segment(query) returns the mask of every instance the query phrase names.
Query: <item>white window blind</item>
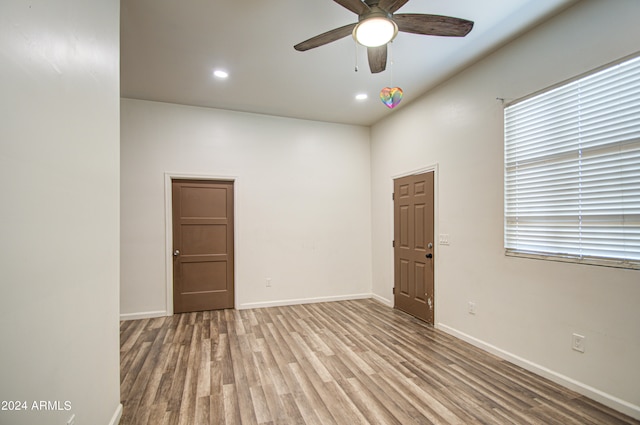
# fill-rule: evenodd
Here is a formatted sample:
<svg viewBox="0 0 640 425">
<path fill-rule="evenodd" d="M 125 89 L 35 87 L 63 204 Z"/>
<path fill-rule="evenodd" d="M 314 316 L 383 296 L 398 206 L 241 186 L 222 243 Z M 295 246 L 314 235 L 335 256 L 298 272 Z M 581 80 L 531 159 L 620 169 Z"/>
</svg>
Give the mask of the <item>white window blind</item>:
<svg viewBox="0 0 640 425">
<path fill-rule="evenodd" d="M 540 256 L 544 258 L 635 268 L 640 268 L 640 56 L 516 103 L 505 108 L 505 247 L 507 254 Z"/>
</svg>

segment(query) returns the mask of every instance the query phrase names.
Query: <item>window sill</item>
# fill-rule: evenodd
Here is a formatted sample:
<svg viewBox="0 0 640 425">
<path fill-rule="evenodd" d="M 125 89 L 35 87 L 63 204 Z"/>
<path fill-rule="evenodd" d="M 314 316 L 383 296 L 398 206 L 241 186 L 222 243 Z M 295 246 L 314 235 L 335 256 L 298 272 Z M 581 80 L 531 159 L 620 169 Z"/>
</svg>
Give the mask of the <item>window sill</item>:
<svg viewBox="0 0 640 425">
<path fill-rule="evenodd" d="M 605 267 L 620 268 L 625 269 L 640 270 L 640 262 L 629 260 L 621 260 L 592 257 L 586 257 L 566 256 L 551 254 L 546 254 L 506 249 L 504 254 L 507 256 L 532 259 L 578 264 L 582 264 Z"/>
</svg>

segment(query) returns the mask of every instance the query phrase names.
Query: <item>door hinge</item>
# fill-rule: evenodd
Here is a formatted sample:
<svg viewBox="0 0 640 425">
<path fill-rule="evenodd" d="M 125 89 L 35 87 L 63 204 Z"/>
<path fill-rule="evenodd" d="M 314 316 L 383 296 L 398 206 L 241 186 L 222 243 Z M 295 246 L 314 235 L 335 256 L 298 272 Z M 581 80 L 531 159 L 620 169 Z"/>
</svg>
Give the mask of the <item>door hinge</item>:
<svg viewBox="0 0 640 425">
<path fill-rule="evenodd" d="M 393 287 L 392 290 L 392 294 L 396 295 L 395 294 L 395 287 Z"/>
<path fill-rule="evenodd" d="M 392 200 L 395 200 L 395 193 L 392 193 Z"/>
<path fill-rule="evenodd" d="M 395 247 L 395 241 L 396 240 L 392 241 L 392 247 L 396 248 Z"/>
</svg>

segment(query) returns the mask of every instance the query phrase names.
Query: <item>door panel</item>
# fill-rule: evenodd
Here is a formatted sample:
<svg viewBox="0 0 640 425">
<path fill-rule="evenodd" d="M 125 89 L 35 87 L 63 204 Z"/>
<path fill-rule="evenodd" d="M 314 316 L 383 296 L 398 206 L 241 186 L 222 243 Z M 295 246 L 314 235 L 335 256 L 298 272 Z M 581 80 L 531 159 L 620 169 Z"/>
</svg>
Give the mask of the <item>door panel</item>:
<svg viewBox="0 0 640 425">
<path fill-rule="evenodd" d="M 410 284 L 409 280 L 410 276 L 409 271 L 410 263 L 406 260 L 400 259 L 399 264 L 399 282 L 397 282 L 397 286 L 398 286 L 401 294 L 408 296 L 410 293 Z"/>
<path fill-rule="evenodd" d="M 426 213 L 424 204 L 419 204 L 414 206 L 414 218 L 413 222 L 414 228 L 412 234 L 414 235 L 415 241 L 414 248 L 426 252 L 427 243 L 425 239 L 426 235 L 425 233 L 425 229 Z"/>
<path fill-rule="evenodd" d="M 184 293 L 188 293 L 205 292 L 209 290 L 222 290 L 226 289 L 226 281 L 227 275 L 225 262 L 184 262 L 182 265 L 182 289 Z"/>
<path fill-rule="evenodd" d="M 180 251 L 185 255 L 207 255 L 224 254 L 227 252 L 226 225 L 208 224 L 191 224 L 182 226 L 182 231 L 183 249 Z"/>
<path fill-rule="evenodd" d="M 433 251 L 434 230 L 433 189 L 434 176 L 433 172 L 410 176 L 394 180 L 394 248 L 395 280 L 394 301 L 395 307 L 430 323 L 434 323 L 434 274 Z"/>
<path fill-rule="evenodd" d="M 409 206 L 401 206 L 399 210 L 400 212 L 400 228 L 399 235 L 396 239 L 399 240 L 400 247 L 408 249 L 410 245 L 409 232 Z"/>
<path fill-rule="evenodd" d="M 417 300 L 425 304 L 426 300 L 426 288 L 425 286 L 426 278 L 425 274 L 427 273 L 426 269 L 426 265 L 423 263 L 415 263 L 414 284 L 415 291 L 414 292 L 416 300 Z"/>
<path fill-rule="evenodd" d="M 197 186 L 193 187 L 182 185 L 180 192 L 182 217 L 197 218 L 225 218 L 227 214 L 226 189 L 221 188 Z M 201 184 L 207 184 L 204 180 Z"/>
<path fill-rule="evenodd" d="M 230 308 L 234 307 L 233 242 L 233 182 L 223 181 L 208 181 L 174 180 L 172 184 L 174 263 L 174 313 Z"/>
</svg>

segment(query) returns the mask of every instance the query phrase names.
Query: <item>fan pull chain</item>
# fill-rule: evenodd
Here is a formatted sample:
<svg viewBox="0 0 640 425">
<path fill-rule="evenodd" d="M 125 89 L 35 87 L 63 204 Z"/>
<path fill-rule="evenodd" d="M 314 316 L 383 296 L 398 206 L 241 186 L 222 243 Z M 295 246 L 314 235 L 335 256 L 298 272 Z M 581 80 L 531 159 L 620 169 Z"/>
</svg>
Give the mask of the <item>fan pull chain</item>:
<svg viewBox="0 0 640 425">
<path fill-rule="evenodd" d="M 358 65 L 358 43 L 356 42 L 354 42 L 354 47 L 355 65 L 354 72 L 356 72 L 356 74 L 359 70 Z"/>
</svg>

